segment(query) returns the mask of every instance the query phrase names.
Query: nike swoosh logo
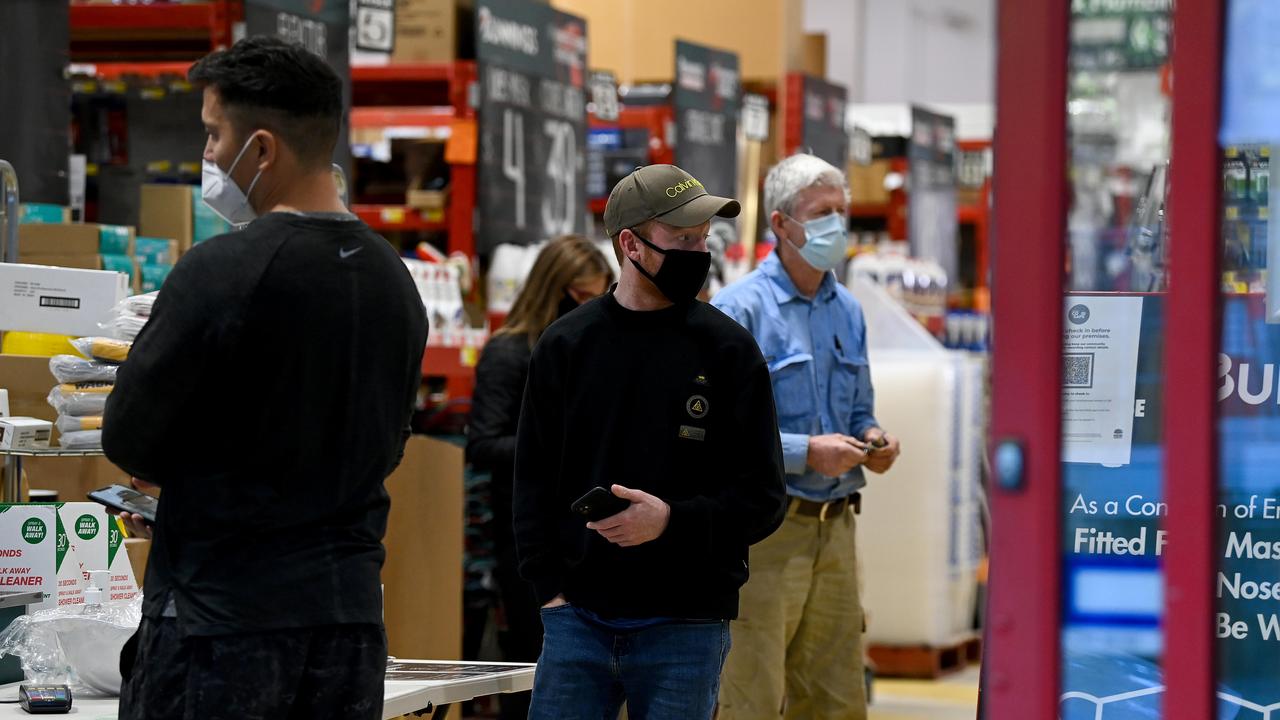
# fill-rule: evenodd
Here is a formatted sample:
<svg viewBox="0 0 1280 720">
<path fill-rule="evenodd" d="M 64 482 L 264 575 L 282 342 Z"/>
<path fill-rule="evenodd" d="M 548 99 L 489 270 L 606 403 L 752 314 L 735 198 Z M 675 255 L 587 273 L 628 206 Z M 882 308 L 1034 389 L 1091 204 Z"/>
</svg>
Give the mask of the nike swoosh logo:
<svg viewBox="0 0 1280 720">
<path fill-rule="evenodd" d="M 340 249 L 339 253 L 340 259 L 347 259 L 363 250 L 365 246 L 359 246 L 351 249 Z"/>
</svg>

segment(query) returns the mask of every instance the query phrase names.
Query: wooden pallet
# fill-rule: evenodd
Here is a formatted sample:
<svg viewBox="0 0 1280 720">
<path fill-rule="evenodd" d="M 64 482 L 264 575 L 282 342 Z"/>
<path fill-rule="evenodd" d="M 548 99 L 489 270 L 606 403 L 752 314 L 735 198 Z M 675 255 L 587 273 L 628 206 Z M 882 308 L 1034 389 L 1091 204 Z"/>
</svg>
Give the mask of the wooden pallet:
<svg viewBox="0 0 1280 720">
<path fill-rule="evenodd" d="M 923 679 L 933 679 L 962 670 L 970 664 L 980 662 L 982 654 L 982 641 L 980 636 L 968 636 L 942 646 L 909 646 L 869 645 L 868 653 L 879 677 Z"/>
</svg>

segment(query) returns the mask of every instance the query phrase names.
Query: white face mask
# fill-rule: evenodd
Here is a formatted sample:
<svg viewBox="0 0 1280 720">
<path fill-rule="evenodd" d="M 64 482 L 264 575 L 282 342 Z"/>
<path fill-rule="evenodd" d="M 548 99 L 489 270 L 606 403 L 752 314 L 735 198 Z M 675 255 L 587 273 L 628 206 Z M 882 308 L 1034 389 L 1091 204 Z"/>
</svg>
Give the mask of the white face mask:
<svg viewBox="0 0 1280 720">
<path fill-rule="evenodd" d="M 255 136 L 251 136 L 246 142 L 228 170 L 224 172 L 211 160 L 204 160 L 202 166 L 202 197 L 207 206 L 215 213 L 233 226 L 242 226 L 256 219 L 257 215 L 248 199 L 251 195 L 261 175 L 261 171 L 256 174 L 247 191 L 243 193 L 230 175 L 253 141 Z"/>
</svg>

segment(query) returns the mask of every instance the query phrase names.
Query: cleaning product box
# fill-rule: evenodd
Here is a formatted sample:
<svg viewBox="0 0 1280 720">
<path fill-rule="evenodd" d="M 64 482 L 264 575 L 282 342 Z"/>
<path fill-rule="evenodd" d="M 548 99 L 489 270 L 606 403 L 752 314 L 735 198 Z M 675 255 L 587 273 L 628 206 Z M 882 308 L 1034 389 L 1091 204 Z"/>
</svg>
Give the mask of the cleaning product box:
<svg viewBox="0 0 1280 720">
<path fill-rule="evenodd" d="M 174 267 L 166 264 L 140 264 L 139 269 L 139 282 L 138 292 L 143 294 L 158 291 Z"/>
<path fill-rule="evenodd" d="M 133 258 L 127 255 L 115 255 L 105 254 L 101 256 L 103 269 L 107 271 L 122 273 L 128 277 L 128 285 L 131 291 L 137 294 L 139 285 L 137 269 Z"/>
<path fill-rule="evenodd" d="M 136 231 L 133 227 L 110 225 L 99 225 L 99 253 L 105 255 L 132 255 L 134 251 L 134 243 Z"/>
<path fill-rule="evenodd" d="M 0 591 L 37 591 L 43 594 L 43 601 L 30 607 L 31 612 L 67 605 L 82 603 L 85 582 L 70 542 L 62 526 L 56 505 L 26 504 L 2 504 L 0 508 Z"/>
<path fill-rule="evenodd" d="M 100 325 L 110 319 L 113 308 L 129 295 L 128 276 L 120 273 L 29 265 L 0 263 L 0 330 L 84 336 L 96 336 L 102 333 Z"/>
<path fill-rule="evenodd" d="M 34 224 L 67 223 L 71 222 L 71 209 L 64 206 L 40 203 L 23 203 L 20 207 L 20 223 L 27 224 Z"/>
<path fill-rule="evenodd" d="M 193 244 L 197 244 L 214 237 L 231 232 L 231 225 L 221 218 L 203 201 L 201 186 L 194 186 L 190 188 L 191 198 L 191 205 L 193 216 Z"/>
<path fill-rule="evenodd" d="M 138 589 L 127 554 L 123 549 L 123 537 L 116 520 L 104 506 L 93 502 L 67 502 L 59 505 L 58 510 L 60 523 L 65 530 L 78 566 L 87 585 L 90 572 L 105 570 L 109 572 L 109 586 L 103 589 L 105 594 L 104 599 L 110 601 L 132 600 L 137 594 Z"/>
<path fill-rule="evenodd" d="M 178 261 L 178 243 L 174 240 L 146 237 L 137 237 L 135 240 L 133 256 L 140 264 L 153 265 L 172 265 Z"/>
<path fill-rule="evenodd" d="M 5 417 L 0 419 L 0 450 L 27 450 L 48 449 L 52 434 L 52 424 L 48 421 L 27 417 Z"/>
</svg>

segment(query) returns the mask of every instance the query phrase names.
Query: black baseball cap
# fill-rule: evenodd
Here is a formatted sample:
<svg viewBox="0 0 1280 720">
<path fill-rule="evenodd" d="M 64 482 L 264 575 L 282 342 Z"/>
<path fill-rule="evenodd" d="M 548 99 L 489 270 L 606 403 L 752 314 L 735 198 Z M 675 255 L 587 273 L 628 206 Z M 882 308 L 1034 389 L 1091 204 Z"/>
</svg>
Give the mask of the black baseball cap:
<svg viewBox="0 0 1280 720">
<path fill-rule="evenodd" d="M 624 229 L 633 228 L 650 220 L 657 220 L 673 227 L 685 228 L 698 226 L 717 216 L 728 218 L 736 217 L 742 211 L 737 200 L 709 195 L 700 181 L 675 165 L 658 164 L 638 168 L 616 185 L 609 196 L 604 213 L 605 231 L 612 238 Z"/>
</svg>

